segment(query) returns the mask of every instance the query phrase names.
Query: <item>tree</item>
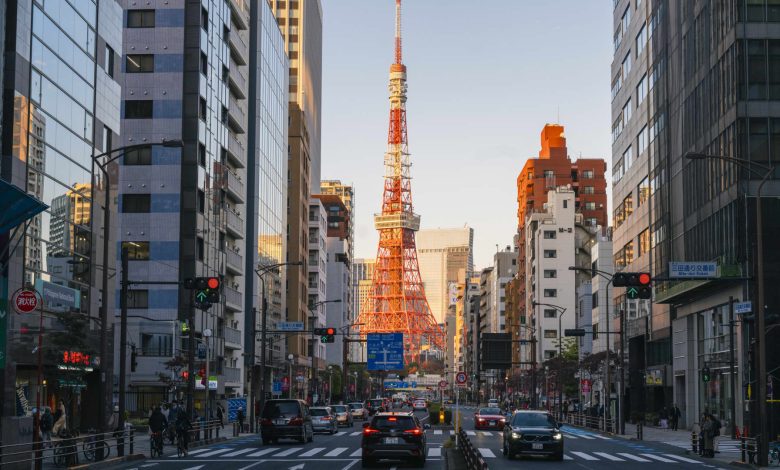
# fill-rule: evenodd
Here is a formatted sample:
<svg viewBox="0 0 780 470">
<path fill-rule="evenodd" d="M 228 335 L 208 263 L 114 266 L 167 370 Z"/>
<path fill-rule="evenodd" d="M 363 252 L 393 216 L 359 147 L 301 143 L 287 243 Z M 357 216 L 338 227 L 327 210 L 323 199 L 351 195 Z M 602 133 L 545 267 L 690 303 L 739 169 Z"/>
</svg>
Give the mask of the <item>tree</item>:
<svg viewBox="0 0 780 470">
<path fill-rule="evenodd" d="M 168 373 L 162 372 L 158 372 L 158 377 L 159 381 L 165 384 L 170 392 L 174 392 L 179 385 L 185 383 L 181 375 L 182 371 L 188 366 L 188 362 L 186 358 L 180 355 L 177 355 L 165 362 L 163 364 Z"/>
</svg>

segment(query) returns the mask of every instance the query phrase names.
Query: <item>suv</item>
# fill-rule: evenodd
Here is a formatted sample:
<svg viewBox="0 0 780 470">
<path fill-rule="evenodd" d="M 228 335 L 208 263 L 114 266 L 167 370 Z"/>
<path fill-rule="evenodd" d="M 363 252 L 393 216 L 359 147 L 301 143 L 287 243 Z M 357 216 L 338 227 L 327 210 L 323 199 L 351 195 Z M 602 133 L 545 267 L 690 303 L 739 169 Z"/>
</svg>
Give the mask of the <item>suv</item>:
<svg viewBox="0 0 780 470">
<path fill-rule="evenodd" d="M 504 428 L 502 452 L 509 460 L 520 454 L 541 455 L 549 456 L 558 461 L 564 460 L 564 441 L 557 422 L 549 412 L 541 411 L 522 410 L 515 412 Z"/>
<path fill-rule="evenodd" d="M 362 466 L 367 467 L 376 464 L 379 459 L 403 460 L 410 461 L 420 467 L 425 466 L 426 446 L 425 429 L 430 428 L 428 424 L 423 426 L 416 417 L 407 413 L 384 412 L 375 414 L 371 421 L 364 424 L 361 446 L 362 452 Z"/>
<path fill-rule="evenodd" d="M 260 419 L 262 443 L 266 445 L 272 442 L 276 443 L 281 438 L 297 439 L 301 443 L 313 441 L 313 433 L 312 418 L 307 405 L 304 401 L 293 399 L 274 399 L 266 401 Z"/>
<path fill-rule="evenodd" d="M 366 400 L 365 407 L 369 411 L 369 416 L 373 416 L 376 412 L 385 412 L 384 405 L 384 400 L 380 398 L 375 398 L 377 399 L 372 399 Z"/>
</svg>

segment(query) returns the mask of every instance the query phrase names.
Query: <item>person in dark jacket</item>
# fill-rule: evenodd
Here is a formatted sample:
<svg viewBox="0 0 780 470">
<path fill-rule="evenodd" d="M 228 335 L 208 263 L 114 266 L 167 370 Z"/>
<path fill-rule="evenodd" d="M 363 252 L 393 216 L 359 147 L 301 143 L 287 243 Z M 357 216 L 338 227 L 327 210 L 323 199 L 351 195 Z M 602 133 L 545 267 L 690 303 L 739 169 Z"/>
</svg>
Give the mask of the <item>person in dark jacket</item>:
<svg viewBox="0 0 780 470">
<path fill-rule="evenodd" d="M 243 432 L 245 416 L 243 408 L 239 408 L 237 412 L 237 413 L 236 417 L 239 424 L 239 432 Z"/>
<path fill-rule="evenodd" d="M 167 425 L 167 421 L 160 408 L 156 407 L 153 411 L 149 419 L 149 426 L 150 430 L 154 433 L 160 433 L 166 429 Z"/>
<path fill-rule="evenodd" d="M 45 407 L 43 415 L 41 417 L 40 428 L 42 440 L 45 446 L 51 447 L 51 436 L 54 423 L 53 415 L 52 415 L 49 407 Z"/>
<path fill-rule="evenodd" d="M 672 430 L 674 431 L 678 430 L 679 420 L 681 416 L 681 412 L 679 408 L 678 408 L 676 404 L 674 404 L 671 410 L 670 416 L 671 426 Z"/>
</svg>

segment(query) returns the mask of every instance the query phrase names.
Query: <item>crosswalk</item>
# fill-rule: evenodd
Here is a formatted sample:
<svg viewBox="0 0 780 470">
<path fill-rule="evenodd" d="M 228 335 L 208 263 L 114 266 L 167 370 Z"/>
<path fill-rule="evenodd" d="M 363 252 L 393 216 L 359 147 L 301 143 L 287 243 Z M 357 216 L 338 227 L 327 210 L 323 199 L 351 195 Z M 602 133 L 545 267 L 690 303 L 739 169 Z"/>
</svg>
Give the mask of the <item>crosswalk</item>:
<svg viewBox="0 0 780 470">
<path fill-rule="evenodd" d="M 346 447 L 337 447 L 333 448 L 319 447 L 308 448 L 304 447 L 249 447 L 237 449 L 231 447 L 221 448 L 211 447 L 193 450 L 188 453 L 188 459 L 218 459 L 229 458 L 244 459 L 261 457 L 265 459 L 286 458 L 302 459 L 353 458 L 358 458 L 362 456 L 362 448 Z M 442 448 L 438 445 L 428 445 L 427 458 L 442 458 Z M 176 454 L 172 455 L 171 459 L 177 458 Z"/>
<path fill-rule="evenodd" d="M 721 438 L 718 444 L 718 452 L 726 454 L 737 454 L 741 452 L 740 447 L 740 440 L 725 439 Z M 669 445 L 687 450 L 691 448 L 691 440 L 676 440 L 674 441 L 663 441 L 663 443 Z"/>
<path fill-rule="evenodd" d="M 596 461 L 619 462 L 654 463 L 685 464 L 704 464 L 704 462 L 683 456 L 672 454 L 641 453 L 635 454 L 619 452 L 615 453 L 601 452 L 595 452 L 571 451 L 564 453 L 564 460 L 569 461 L 580 461 L 591 462 Z M 492 449 L 486 448 L 479 448 L 479 451 L 484 458 L 489 459 L 498 457 Z"/>
</svg>

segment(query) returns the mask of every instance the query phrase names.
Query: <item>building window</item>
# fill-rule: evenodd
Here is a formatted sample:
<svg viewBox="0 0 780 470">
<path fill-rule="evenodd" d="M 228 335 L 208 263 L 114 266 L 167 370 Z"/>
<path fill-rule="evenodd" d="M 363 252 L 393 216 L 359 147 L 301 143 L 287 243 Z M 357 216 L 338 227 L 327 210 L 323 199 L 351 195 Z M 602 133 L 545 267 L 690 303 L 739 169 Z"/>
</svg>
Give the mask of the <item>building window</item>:
<svg viewBox="0 0 780 470">
<path fill-rule="evenodd" d="M 630 241 L 625 245 L 614 255 L 614 263 L 616 268 L 624 268 L 634 260 L 633 251 L 634 253 L 633 241 Z"/>
<path fill-rule="evenodd" d="M 557 297 L 557 289 L 544 289 L 543 293 L 544 295 L 544 297 Z"/>
<path fill-rule="evenodd" d="M 206 55 L 206 54 L 201 52 L 200 66 L 201 68 L 201 74 L 205 76 L 208 76 L 208 59 Z"/>
<path fill-rule="evenodd" d="M 204 31 L 208 31 L 208 27 L 209 21 L 208 16 L 208 12 L 205 8 L 201 8 L 201 26 Z"/>
<path fill-rule="evenodd" d="M 557 256 L 557 251 L 555 250 L 544 250 L 544 258 L 556 258 Z"/>
<path fill-rule="evenodd" d="M 582 194 L 594 194 L 595 192 L 595 188 L 592 186 L 584 186 L 582 189 Z"/>
<path fill-rule="evenodd" d="M 149 119 L 153 117 L 153 100 L 125 100 L 125 119 Z"/>
<path fill-rule="evenodd" d="M 584 210 L 596 210 L 596 203 L 591 201 L 587 201 L 589 202 L 585 202 L 584 208 L 586 209 Z"/>
<path fill-rule="evenodd" d="M 127 301 L 127 309 L 148 309 L 148 290 L 128 290 Z"/>
<path fill-rule="evenodd" d="M 199 143 L 198 146 L 198 159 L 199 165 L 205 168 L 206 164 L 207 154 L 205 145 Z"/>
<path fill-rule="evenodd" d="M 636 37 L 635 41 L 636 57 L 638 58 L 644 49 L 647 42 L 647 34 L 646 29 L 644 23 Z"/>
<path fill-rule="evenodd" d="M 545 350 L 544 353 L 544 358 L 545 360 L 549 359 L 553 359 L 557 354 L 557 351 L 553 350 Z"/>
<path fill-rule="evenodd" d="M 147 146 L 129 150 L 125 154 L 123 160 L 125 165 L 152 165 L 152 150 L 151 146 Z"/>
<path fill-rule="evenodd" d="M 199 116 L 201 120 L 205 122 L 207 117 L 207 109 L 208 109 L 206 100 L 202 97 L 200 97 L 199 102 Z"/>
<path fill-rule="evenodd" d="M 650 249 L 650 233 L 649 228 L 642 231 L 639 235 L 639 247 L 638 256 L 640 257 L 644 254 L 648 253 Z"/>
<path fill-rule="evenodd" d="M 128 10 L 127 15 L 127 28 L 151 28 L 155 27 L 155 10 Z"/>
<path fill-rule="evenodd" d="M 630 3 L 626 8 L 621 18 L 621 27 L 624 32 L 629 30 L 629 27 L 631 19 L 631 12 Z"/>
<path fill-rule="evenodd" d="M 545 170 L 543 173 L 544 178 L 554 178 L 555 175 L 553 170 Z"/>
<path fill-rule="evenodd" d="M 640 80 L 636 88 L 637 100 L 637 107 L 643 102 L 647 95 L 647 76 L 645 73 Z"/>
<path fill-rule="evenodd" d="M 619 71 L 612 81 L 611 90 L 611 97 L 614 101 L 614 99 L 617 95 L 622 85 L 622 75 L 620 71 Z"/>
<path fill-rule="evenodd" d="M 544 278 L 557 278 L 557 271 L 555 270 L 544 270 Z"/>
<path fill-rule="evenodd" d="M 106 45 L 104 51 L 104 69 L 108 76 L 112 78 L 114 77 L 114 51 L 110 46 Z"/>
<path fill-rule="evenodd" d="M 581 178 L 584 179 L 593 179 L 594 177 L 594 171 L 592 170 L 585 170 L 581 172 Z"/>
<path fill-rule="evenodd" d="M 156 333 L 152 334 L 148 333 L 141 333 L 141 350 L 143 356 L 160 357 L 170 357 L 173 353 L 173 336 L 169 334 L 162 334 Z"/>
<path fill-rule="evenodd" d="M 197 191 L 197 209 L 199 213 L 203 214 L 205 210 L 205 193 L 203 190 L 199 189 Z"/>
<path fill-rule="evenodd" d="M 557 318 L 557 311 L 554 309 L 544 309 L 544 318 Z"/>
<path fill-rule="evenodd" d="M 127 251 L 128 260 L 132 260 L 139 261 L 149 260 L 150 248 L 150 242 L 146 241 L 135 241 L 131 242 L 122 242 L 122 249 L 126 249 Z"/>
<path fill-rule="evenodd" d="M 628 145 L 630 146 L 624 151 L 623 156 L 624 173 L 625 173 L 629 170 L 633 163 L 633 151 L 632 146 Z"/>
<path fill-rule="evenodd" d="M 558 337 L 557 330 L 551 329 L 547 329 L 549 330 L 544 330 L 544 338 L 549 339 L 553 339 Z"/>
<path fill-rule="evenodd" d="M 647 126 L 644 126 L 637 135 L 637 155 L 641 155 L 647 148 L 648 144 L 648 135 Z"/>
<path fill-rule="evenodd" d="M 623 108 L 622 107 L 623 121 L 624 125 L 626 125 L 629 121 L 632 115 L 632 103 L 630 98 L 629 98 Z"/>
<path fill-rule="evenodd" d="M 568 201 L 569 200 L 565 199 L 563 201 L 563 207 L 565 210 L 568 206 Z"/>
<path fill-rule="evenodd" d="M 126 73 L 150 73 L 154 72 L 154 54 L 128 54 L 126 57 Z"/>
<path fill-rule="evenodd" d="M 596 218 L 592 217 L 590 218 L 586 218 L 585 221 L 585 225 L 594 227 L 597 226 L 598 222 Z"/>
<path fill-rule="evenodd" d="M 629 51 L 625 57 L 621 65 L 621 71 L 624 82 L 626 80 L 630 72 L 631 68 L 631 52 Z"/>
<path fill-rule="evenodd" d="M 201 237 L 197 237 L 196 241 L 197 259 L 200 261 L 204 261 L 205 251 L 204 239 Z"/>
<path fill-rule="evenodd" d="M 543 238 L 546 239 L 555 239 L 556 237 L 556 231 L 546 230 L 544 231 L 543 232 Z"/>
<path fill-rule="evenodd" d="M 122 194 L 122 213 L 146 213 L 150 212 L 150 207 L 151 203 L 150 198 L 150 194 Z"/>
<path fill-rule="evenodd" d="M 592 303 L 591 307 L 593 308 L 597 308 L 599 305 L 598 298 L 599 300 L 598 292 L 594 292 L 593 294 L 592 292 Z"/>
<path fill-rule="evenodd" d="M 645 177 L 639 184 L 637 187 L 638 200 L 637 207 L 641 206 L 644 203 L 649 199 L 650 192 L 650 188 L 649 181 L 648 177 Z"/>
</svg>

